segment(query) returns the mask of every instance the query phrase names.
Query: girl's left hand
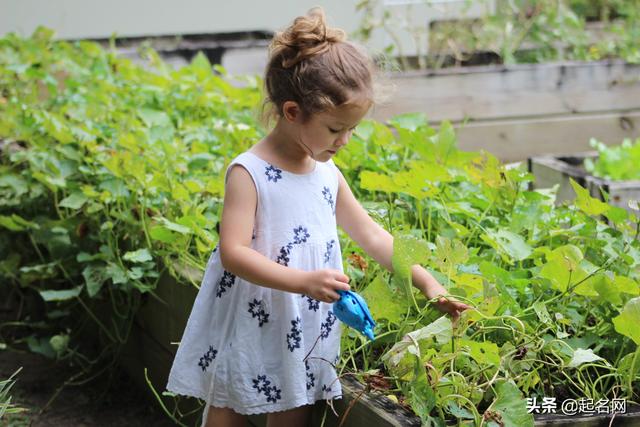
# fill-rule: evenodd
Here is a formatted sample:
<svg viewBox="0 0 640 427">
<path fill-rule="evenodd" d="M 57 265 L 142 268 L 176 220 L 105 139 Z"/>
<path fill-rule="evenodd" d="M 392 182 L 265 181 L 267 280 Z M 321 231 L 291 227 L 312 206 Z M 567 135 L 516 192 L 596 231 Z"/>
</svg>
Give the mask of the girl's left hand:
<svg viewBox="0 0 640 427">
<path fill-rule="evenodd" d="M 456 324 L 459 318 L 461 312 L 472 307 L 464 303 L 452 299 L 448 299 L 444 297 L 439 297 L 438 301 L 434 302 L 435 307 L 441 312 L 450 314 L 452 317 L 453 323 Z"/>
<path fill-rule="evenodd" d="M 441 297 L 433 303 L 438 310 L 444 313 L 451 314 L 454 325 L 456 324 L 461 312 L 472 307 L 454 299 L 441 296 L 447 294 L 446 288 L 439 284 L 433 285 L 427 288 L 426 292 L 423 292 L 428 299 L 432 299 L 439 296 Z"/>
</svg>

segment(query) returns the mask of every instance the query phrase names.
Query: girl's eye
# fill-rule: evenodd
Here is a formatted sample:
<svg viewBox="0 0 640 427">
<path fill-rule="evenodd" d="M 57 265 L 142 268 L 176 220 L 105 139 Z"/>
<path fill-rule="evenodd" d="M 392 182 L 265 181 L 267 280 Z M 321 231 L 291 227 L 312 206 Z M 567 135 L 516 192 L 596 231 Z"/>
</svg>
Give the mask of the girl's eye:
<svg viewBox="0 0 640 427">
<path fill-rule="evenodd" d="M 335 133 L 339 133 L 340 131 L 341 130 L 336 130 L 329 128 L 330 132 Z M 348 130 L 351 132 L 353 132 L 357 126 L 355 126 L 351 128 Z"/>
</svg>

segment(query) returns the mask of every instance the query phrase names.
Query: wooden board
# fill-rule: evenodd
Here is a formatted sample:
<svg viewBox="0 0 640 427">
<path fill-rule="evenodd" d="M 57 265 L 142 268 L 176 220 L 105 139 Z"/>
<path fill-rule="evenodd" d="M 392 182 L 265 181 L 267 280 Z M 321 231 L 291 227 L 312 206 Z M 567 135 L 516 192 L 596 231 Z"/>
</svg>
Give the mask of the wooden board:
<svg viewBox="0 0 640 427">
<path fill-rule="evenodd" d="M 433 71 L 394 73 L 389 76 L 386 84 L 393 90 L 387 103 L 375 107 L 372 117 L 385 122 L 395 114 L 423 111 L 432 122 L 439 122 L 446 119 L 456 123 L 466 120 L 475 121 L 505 119 L 516 119 L 534 116 L 548 117 L 552 115 L 614 111 L 621 112 L 640 108 L 640 65 L 616 61 L 582 63 L 576 62 L 467 67 Z"/>
<path fill-rule="evenodd" d="M 634 139 L 640 137 L 640 109 L 629 113 L 577 114 L 510 120 L 487 121 L 480 123 L 470 123 L 464 126 L 455 126 L 460 149 L 467 151 L 478 151 L 482 149 L 495 155 L 503 161 L 521 161 L 533 156 L 573 152 L 583 152 L 590 149 L 589 140 L 593 137 L 608 145 L 620 145 L 625 137 Z"/>
</svg>

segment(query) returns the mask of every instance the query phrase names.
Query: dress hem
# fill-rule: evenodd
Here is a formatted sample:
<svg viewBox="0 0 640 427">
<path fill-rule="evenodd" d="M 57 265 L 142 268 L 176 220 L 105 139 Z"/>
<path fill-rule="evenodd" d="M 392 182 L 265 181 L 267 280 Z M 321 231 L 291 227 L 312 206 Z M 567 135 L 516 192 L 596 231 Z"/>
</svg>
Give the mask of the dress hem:
<svg viewBox="0 0 640 427">
<path fill-rule="evenodd" d="M 248 408 L 244 406 L 234 404 L 234 402 L 224 401 L 216 401 L 208 402 L 209 406 L 213 406 L 219 408 L 229 408 L 242 415 L 255 415 L 290 410 L 301 406 L 314 404 L 322 400 L 338 400 L 343 398 L 342 394 L 335 393 L 326 397 L 313 399 L 313 401 L 309 401 L 308 399 L 287 401 L 274 404 L 254 405 Z M 169 391 L 182 396 L 195 397 L 206 402 L 206 400 L 202 393 L 189 388 L 172 387 Z M 261 408 L 269 406 L 267 410 Z"/>
</svg>

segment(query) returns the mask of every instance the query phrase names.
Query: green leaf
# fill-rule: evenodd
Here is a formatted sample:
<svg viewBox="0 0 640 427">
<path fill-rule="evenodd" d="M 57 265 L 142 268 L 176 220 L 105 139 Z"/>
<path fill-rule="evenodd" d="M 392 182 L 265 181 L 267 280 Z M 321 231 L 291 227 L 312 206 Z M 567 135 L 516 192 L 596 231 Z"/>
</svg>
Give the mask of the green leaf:
<svg viewBox="0 0 640 427">
<path fill-rule="evenodd" d="M 571 178 L 570 178 L 570 183 L 574 190 L 577 196 L 575 202 L 578 207 L 584 212 L 589 215 L 600 215 L 610 210 L 610 206 L 602 201 L 592 197 L 589 193 L 588 190 L 582 187 Z"/>
<path fill-rule="evenodd" d="M 38 338 L 32 335 L 27 338 L 27 343 L 29 348 L 32 352 L 41 354 L 49 358 L 55 358 L 56 354 L 47 338 Z"/>
<path fill-rule="evenodd" d="M 422 112 L 416 112 L 414 113 L 408 113 L 394 116 L 389 120 L 389 124 L 397 128 L 405 129 L 413 132 L 420 127 L 426 126 L 428 124 L 426 115 Z"/>
<path fill-rule="evenodd" d="M 84 268 L 82 274 L 85 279 L 85 283 L 87 288 L 87 292 L 90 297 L 93 297 L 98 294 L 104 282 L 108 279 L 108 275 L 104 266 L 95 264 L 90 264 Z"/>
<path fill-rule="evenodd" d="M 426 373 L 420 358 L 416 357 L 414 361 L 414 378 L 409 384 L 409 391 L 407 397 L 411 407 L 423 422 L 428 422 L 431 418 L 429 414 L 435 406 L 436 402 L 435 394 L 432 387 L 429 383 Z"/>
<path fill-rule="evenodd" d="M 392 177 L 369 171 L 363 171 L 360 175 L 360 188 L 371 191 L 381 191 L 385 192 L 390 193 L 398 192 L 399 188 L 393 181 Z"/>
<path fill-rule="evenodd" d="M 571 284 L 576 283 L 587 274 L 578 265 L 583 258 L 583 254 L 578 247 L 571 245 L 566 245 L 555 249 L 547 257 L 548 262 L 542 267 L 539 274 L 541 277 L 549 279 L 554 287 L 563 292 L 567 289 L 571 280 Z"/>
<path fill-rule="evenodd" d="M 118 265 L 112 262 L 109 262 L 105 270 L 106 275 L 111 278 L 113 284 L 122 284 L 128 282 L 128 278 L 127 271 Z"/>
<path fill-rule="evenodd" d="M 164 127 L 165 126 L 173 126 L 172 122 L 168 115 L 164 111 L 160 111 L 147 108 L 142 108 L 138 110 L 138 115 L 147 127 L 158 126 Z"/>
<path fill-rule="evenodd" d="M 616 331 L 632 339 L 636 345 L 640 345 L 640 328 L 637 326 L 640 325 L 640 297 L 636 297 L 628 301 L 625 305 L 620 315 L 612 319 Z"/>
<path fill-rule="evenodd" d="M 75 192 L 60 201 L 59 206 L 68 208 L 73 209 L 80 209 L 89 199 L 81 192 Z"/>
<path fill-rule="evenodd" d="M 150 261 L 153 259 L 147 248 L 143 248 L 135 251 L 131 251 L 127 252 L 123 255 L 123 259 L 137 263 Z"/>
<path fill-rule="evenodd" d="M 490 406 L 485 412 L 485 419 L 493 419 L 490 414 L 495 413 L 500 419 L 500 425 L 504 427 L 534 427 L 534 419 L 533 414 L 528 413 L 526 399 L 523 398 L 521 393 L 517 386 L 510 380 L 508 381 L 503 380 L 498 382 L 497 389 L 497 396 Z"/>
<path fill-rule="evenodd" d="M 371 313 L 374 318 L 384 318 L 394 323 L 399 324 L 402 318 L 406 314 L 406 310 L 398 296 L 385 281 L 382 274 L 378 274 L 367 286 L 361 293 L 362 297 L 366 300 Z"/>
<path fill-rule="evenodd" d="M 479 342 L 465 339 L 461 339 L 459 342 L 460 346 L 467 347 L 469 348 L 470 354 L 473 359 L 480 364 L 498 366 L 500 365 L 500 357 L 498 345 L 490 341 Z"/>
<path fill-rule="evenodd" d="M 603 358 L 595 354 L 592 349 L 588 349 L 579 348 L 574 351 L 572 358 L 567 366 L 572 368 L 580 366 L 582 364 L 599 360 L 604 360 Z"/>
<path fill-rule="evenodd" d="M 435 340 L 435 343 L 442 345 L 450 341 L 453 334 L 452 324 L 450 319 L 446 316 L 442 316 L 428 325 L 405 335 L 401 341 L 395 343 L 393 347 L 382 356 L 382 360 L 389 363 L 392 367 L 398 365 L 408 350 L 413 354 L 419 354 L 420 349 L 415 347 L 415 343 L 426 340 Z"/>
<path fill-rule="evenodd" d="M 164 243 L 173 243 L 176 239 L 176 235 L 170 230 L 163 226 L 155 226 L 150 228 L 149 233 L 150 237 L 154 240 L 160 241 Z"/>
<path fill-rule="evenodd" d="M 62 301 L 71 299 L 77 297 L 80 293 L 82 289 L 82 285 L 73 288 L 64 290 L 40 290 L 38 291 L 41 296 L 46 302 L 55 301 Z"/>
<path fill-rule="evenodd" d="M 426 242 L 409 235 L 402 235 L 394 233 L 392 261 L 392 265 L 394 270 L 394 274 L 405 284 L 402 288 L 408 296 L 412 292 L 411 285 L 412 278 L 411 271 L 412 266 L 418 264 L 426 264 L 429 258 L 430 250 Z"/>
<path fill-rule="evenodd" d="M 11 216 L 0 215 L 0 225 L 12 231 L 22 231 L 28 229 L 38 229 L 41 227 L 36 223 L 28 221 L 21 217 L 13 213 Z"/>
<path fill-rule="evenodd" d="M 512 260 L 517 261 L 523 260 L 529 257 L 533 250 L 526 242 L 523 237 L 510 231 L 502 229 L 494 230 L 487 229 L 486 234 L 481 237 L 499 252 L 508 261 Z"/>
<path fill-rule="evenodd" d="M 167 219 L 163 217 L 157 217 L 156 219 L 160 221 L 167 229 L 177 232 L 181 234 L 188 234 L 192 232 L 192 228 L 178 224 Z"/>
</svg>

